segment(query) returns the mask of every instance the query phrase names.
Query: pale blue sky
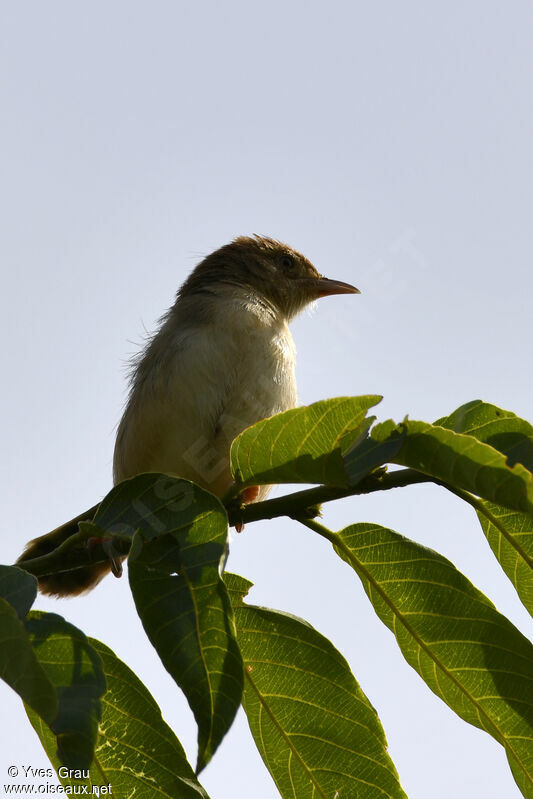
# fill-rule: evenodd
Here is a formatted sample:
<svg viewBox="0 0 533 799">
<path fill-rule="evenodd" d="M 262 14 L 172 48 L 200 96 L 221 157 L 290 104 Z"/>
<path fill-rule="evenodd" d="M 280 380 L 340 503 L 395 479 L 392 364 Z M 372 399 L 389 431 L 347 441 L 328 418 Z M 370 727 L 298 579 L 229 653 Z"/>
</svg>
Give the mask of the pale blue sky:
<svg viewBox="0 0 533 799">
<path fill-rule="evenodd" d="M 533 8 L 529 2 L 306 2 L 100 2 L 29 2 L 3 4 L 0 27 L 2 288 L 0 317 L 4 342 L 3 439 L 4 562 L 12 562 L 26 541 L 91 505 L 110 489 L 114 431 L 125 397 L 125 363 L 199 258 L 236 235 L 257 232 L 285 240 L 308 256 L 325 275 L 356 283 L 363 295 L 328 298 L 295 322 L 300 400 L 305 403 L 333 395 L 382 393 L 379 417 L 435 419 L 477 396 L 532 419 L 531 343 L 532 73 Z M 342 651 L 385 725 L 391 753 L 410 799 L 494 799 L 518 797 L 503 751 L 490 737 L 462 722 L 429 691 L 399 654 L 393 638 L 376 618 L 355 578 L 323 541 L 286 520 L 250 526 L 233 543 L 229 567 L 256 582 L 249 600 L 303 615 Z M 377 521 L 444 553 L 528 635 L 533 626 L 490 554 L 473 513 L 438 488 L 422 486 L 384 496 L 356 498 L 326 508 L 325 521 L 336 529 L 355 521 Z M 143 678 L 194 762 L 195 729 L 188 706 L 164 671 L 137 621 L 125 580 L 107 579 L 91 596 L 71 601 L 38 600 L 37 607 L 58 612 L 110 646 Z M 212 799 L 275 799 L 277 793 L 240 719 L 201 778 Z M 3 688 L 2 705 L 10 720 L 1 749 L 6 764 L 48 765 L 15 695 Z"/>
</svg>

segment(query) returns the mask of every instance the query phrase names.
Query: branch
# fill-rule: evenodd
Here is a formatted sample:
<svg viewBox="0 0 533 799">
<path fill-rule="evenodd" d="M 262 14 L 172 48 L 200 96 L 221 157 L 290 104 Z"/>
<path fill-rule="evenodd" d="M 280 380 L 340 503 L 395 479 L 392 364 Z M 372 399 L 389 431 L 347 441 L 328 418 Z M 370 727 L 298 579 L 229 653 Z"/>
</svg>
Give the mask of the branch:
<svg viewBox="0 0 533 799">
<path fill-rule="evenodd" d="M 251 523 L 256 521 L 284 516 L 295 518 L 305 515 L 306 511 L 315 508 L 322 503 L 344 498 L 349 496 L 360 495 L 425 482 L 436 482 L 432 478 L 413 469 L 401 469 L 401 470 L 370 475 L 355 486 L 350 488 L 327 486 L 319 486 L 257 503 L 253 503 L 243 507 L 228 506 L 227 510 L 230 525 Z M 317 511 L 311 515 L 317 516 Z"/>
<path fill-rule="evenodd" d="M 354 487 L 348 488 L 325 486 L 318 486 L 276 498 L 242 507 L 233 502 L 227 506 L 228 519 L 231 526 L 284 516 L 292 518 L 311 517 L 318 515 L 318 506 L 322 503 L 350 496 L 370 493 L 425 482 L 436 482 L 431 478 L 413 469 L 404 469 L 392 472 L 381 472 L 369 475 Z M 68 538 L 64 543 L 46 555 L 20 562 L 15 565 L 38 577 L 74 570 L 100 563 L 110 563 L 109 549 L 111 544 L 113 553 L 120 559 L 128 555 L 131 544 L 131 538 L 127 536 L 110 534 L 101 539 L 93 537 L 89 546 L 86 531 L 76 533 Z"/>
</svg>

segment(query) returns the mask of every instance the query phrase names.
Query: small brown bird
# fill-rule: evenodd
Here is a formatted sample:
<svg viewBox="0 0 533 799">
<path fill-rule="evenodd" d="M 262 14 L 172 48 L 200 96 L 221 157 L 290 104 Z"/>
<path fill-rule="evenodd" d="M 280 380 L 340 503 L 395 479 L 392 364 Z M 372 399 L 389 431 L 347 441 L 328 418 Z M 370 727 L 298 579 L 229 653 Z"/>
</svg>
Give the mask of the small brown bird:
<svg viewBox="0 0 533 799">
<path fill-rule="evenodd" d="M 352 285 L 323 277 L 305 257 L 282 242 L 268 238 L 256 236 L 238 238 L 206 257 L 193 271 L 178 291 L 175 303 L 162 318 L 158 329 L 136 361 L 132 374 L 129 398 L 117 432 L 113 469 L 114 484 L 143 472 L 161 472 L 189 479 L 222 498 L 232 483 L 228 454 L 232 440 L 251 423 L 296 406 L 295 345 L 287 323 L 310 302 L 328 295 L 360 292 Z M 39 579 L 40 591 L 57 596 L 74 595 L 94 588 L 111 566 L 99 564 Z M 78 529 L 79 521 L 93 518 L 97 505 L 59 528 L 30 542 L 18 562 L 50 553 Z M 245 501 L 265 498 L 268 486 L 246 494 Z"/>
</svg>

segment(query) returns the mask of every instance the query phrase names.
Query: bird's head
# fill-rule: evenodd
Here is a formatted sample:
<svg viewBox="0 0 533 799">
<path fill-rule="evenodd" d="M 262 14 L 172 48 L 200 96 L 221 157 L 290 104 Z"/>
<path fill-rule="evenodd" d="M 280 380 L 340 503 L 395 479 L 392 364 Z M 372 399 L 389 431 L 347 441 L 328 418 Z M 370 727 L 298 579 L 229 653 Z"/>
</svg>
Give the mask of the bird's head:
<svg viewBox="0 0 533 799">
<path fill-rule="evenodd" d="M 263 298 L 282 312 L 287 319 L 292 318 L 308 304 L 321 297 L 335 294 L 360 293 L 358 289 L 349 284 L 322 276 L 307 258 L 287 245 L 270 238 L 257 236 L 247 237 L 242 236 L 209 255 L 196 267 L 180 290 L 180 296 L 216 291 L 216 286 L 229 285 L 247 289 Z"/>
</svg>

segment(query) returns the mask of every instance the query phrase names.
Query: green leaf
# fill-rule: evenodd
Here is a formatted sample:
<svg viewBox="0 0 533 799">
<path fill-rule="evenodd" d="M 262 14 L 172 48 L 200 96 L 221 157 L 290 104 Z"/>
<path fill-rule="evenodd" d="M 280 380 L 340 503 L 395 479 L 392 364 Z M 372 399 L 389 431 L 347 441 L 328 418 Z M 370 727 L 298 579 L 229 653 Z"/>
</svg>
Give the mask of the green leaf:
<svg viewBox="0 0 533 799">
<path fill-rule="evenodd" d="M 480 508 L 476 511 L 483 531 L 492 550 L 507 576 L 514 586 L 522 602 L 533 617 L 533 515 L 512 511 L 496 503 L 480 502 Z"/>
<path fill-rule="evenodd" d="M 243 600 L 247 595 L 253 586 L 253 582 L 239 575 L 225 571 L 224 580 L 233 609 L 244 607 Z"/>
<path fill-rule="evenodd" d="M 226 575 L 234 607 L 239 641 L 245 665 L 245 687 L 243 703 L 256 745 L 282 797 L 304 799 L 343 797 L 405 797 L 393 764 L 387 753 L 385 735 L 375 711 L 357 683 L 345 660 L 330 642 L 303 620 L 282 612 L 244 604 L 241 599 L 251 584 L 235 575 Z"/>
<path fill-rule="evenodd" d="M 65 771 L 59 772 L 61 764 L 55 753 L 55 737 L 34 712 L 28 710 L 29 717 L 63 785 L 79 787 L 86 785 L 90 795 L 94 787 L 106 786 L 108 795 L 123 797 L 134 796 L 138 799 L 155 799 L 159 797 L 178 797 L 182 799 L 208 799 L 207 794 L 197 780 L 179 741 L 162 718 L 160 710 L 150 693 L 132 671 L 105 645 L 94 639 L 88 639 L 91 645 L 101 658 L 107 686 L 103 699 L 103 710 L 95 753 L 87 778 L 70 779 Z"/>
<path fill-rule="evenodd" d="M 50 682 L 55 686 L 59 701 L 59 710 L 49 725 L 57 740 L 58 759 L 70 768 L 87 769 L 92 760 L 101 712 L 101 698 L 105 690 L 105 680 L 100 659 L 81 631 L 56 614 L 31 611 L 26 622 L 26 627 L 36 655 Z"/>
<path fill-rule="evenodd" d="M 397 429 L 394 423 L 390 421 L 377 426 L 387 432 L 384 440 L 378 441 L 367 435 L 344 454 L 344 466 L 348 479 L 348 483 L 350 487 L 357 485 L 360 481 L 378 467 L 390 462 L 401 450 L 405 436 L 405 431 Z"/>
<path fill-rule="evenodd" d="M 533 425 L 512 413 L 480 400 L 475 400 L 465 404 L 448 416 L 438 420 L 435 424 L 473 437 L 488 444 L 499 451 L 507 455 L 509 466 L 520 463 L 528 469 L 533 472 Z"/>
<path fill-rule="evenodd" d="M 95 522 L 105 529 L 129 533 L 137 529 L 129 556 L 129 579 L 136 606 L 146 632 L 166 668 L 184 692 L 198 723 L 198 771 L 205 766 L 231 725 L 241 700 L 243 680 L 242 661 L 236 640 L 232 609 L 221 575 L 227 552 L 227 517 L 224 509 L 216 497 L 188 481 L 157 474 L 144 474 L 120 484 L 103 502 Z"/>
<path fill-rule="evenodd" d="M 392 462 L 413 468 L 447 484 L 453 488 L 463 489 L 490 501 L 496 502 L 509 508 L 527 513 L 533 511 L 533 474 L 520 464 L 509 467 L 505 455 L 473 437 L 424 422 L 407 420 L 392 429 L 386 424 L 376 426 L 372 431 L 372 438 L 382 443 L 402 431 L 405 435 L 404 442 L 398 454 L 392 458 Z"/>
<path fill-rule="evenodd" d="M 340 486 L 349 486 L 349 480 L 345 471 L 343 457 L 360 438 L 365 436 L 372 419 L 365 419 L 367 411 L 382 399 L 378 396 L 334 398 L 284 412 L 259 422 L 241 433 L 233 442 L 231 448 L 231 466 L 236 483 L 243 486 L 276 483 L 313 483 Z"/>
<path fill-rule="evenodd" d="M 378 616 L 392 630 L 407 661 L 421 676 L 434 693 L 450 706 L 461 718 L 486 731 L 504 746 L 516 781 L 525 796 L 533 797 L 533 704 L 530 700 L 533 692 L 533 645 L 443 556 L 378 525 L 356 523 L 336 534 L 325 531 L 338 553 L 358 574 Z"/>
<path fill-rule="evenodd" d="M 28 707 L 49 727 L 60 761 L 74 768 L 84 768 L 91 761 L 101 709 L 100 698 L 106 688 L 99 657 L 89 645 L 84 634 L 57 615 L 32 612 L 24 619 L 35 598 L 37 580 L 17 567 L 1 567 L 0 572 L 0 593 L 12 600 L 16 608 L 0 597 L 0 638 L 7 644 L 0 648 L 0 669 L 2 676 L 19 694 Z"/>
<path fill-rule="evenodd" d="M 533 515 L 510 510 L 500 505 L 485 501 L 475 506 L 483 531 L 494 554 L 512 583 L 526 608 L 533 616 Z M 437 424 L 471 436 L 488 444 L 506 455 L 510 466 L 519 462 L 529 470 L 533 470 L 533 426 L 512 413 L 481 401 L 476 400 L 462 406 L 449 416 L 438 421 Z"/>
<path fill-rule="evenodd" d="M 15 566 L 10 566 L 0 565 L 0 597 L 4 598 L 15 610 L 20 619 L 23 620 L 32 606 L 37 594 L 37 581 L 35 577 L 27 572 Z"/>
<path fill-rule="evenodd" d="M 55 688 L 40 663 L 30 642 L 26 628 L 14 607 L 4 599 L 0 597 L 0 677 L 29 705 L 48 723 L 52 723 L 58 712 L 58 698 Z M 16 599 L 19 600 L 25 591 L 24 587 Z M 14 587 L 11 582 L 8 593 L 12 593 Z"/>
</svg>

